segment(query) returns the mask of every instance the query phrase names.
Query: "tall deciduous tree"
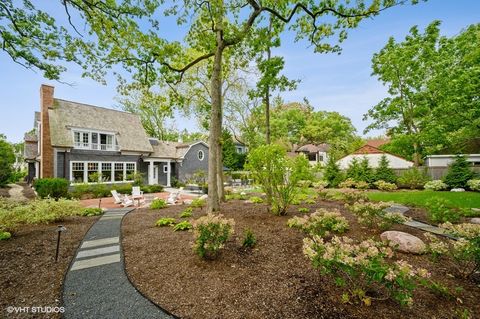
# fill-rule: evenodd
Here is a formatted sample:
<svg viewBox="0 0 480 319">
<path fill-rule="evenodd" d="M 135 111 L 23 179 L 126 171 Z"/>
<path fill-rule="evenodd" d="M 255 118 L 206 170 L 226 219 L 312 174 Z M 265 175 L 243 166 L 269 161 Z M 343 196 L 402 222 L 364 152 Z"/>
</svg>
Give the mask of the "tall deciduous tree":
<svg viewBox="0 0 480 319">
<path fill-rule="evenodd" d="M 348 29 L 356 27 L 362 19 L 378 14 L 383 9 L 408 1 L 404 0 L 380 0 L 347 2 L 338 0 L 309 1 L 305 2 L 289 1 L 263 1 L 249 0 L 245 2 L 220 0 L 200 1 L 175 1 L 167 4 L 160 0 L 138 1 L 125 0 L 120 2 L 114 1 L 62 0 L 67 15 L 70 19 L 70 10 L 75 10 L 86 23 L 89 35 L 94 36 L 98 46 L 94 48 L 84 45 L 74 46 L 75 52 L 81 52 L 84 56 L 81 61 L 87 68 L 85 75 L 101 80 L 110 67 L 118 64 L 131 73 L 132 80 L 150 86 L 167 83 L 171 85 L 181 82 L 186 73 L 199 63 L 210 60 L 212 67 L 210 83 L 211 99 L 209 150 L 209 183 L 208 211 L 219 211 L 218 180 L 218 157 L 220 153 L 220 139 L 222 124 L 222 69 L 225 53 L 244 47 L 253 47 L 255 43 L 265 43 L 266 39 L 257 29 L 271 20 L 273 34 L 280 34 L 287 26 L 296 33 L 296 39 L 307 39 L 313 44 L 315 52 L 338 52 L 340 49 L 338 43 L 346 38 Z M 161 35 L 165 15 L 174 16 L 181 30 L 186 30 L 184 43 L 168 40 Z M 2 6 L 2 20 L 13 21 L 4 6 Z M 2 40 L 11 39 L 3 34 L 16 28 L 10 25 L 2 30 Z M 19 16 L 25 12 L 33 12 L 35 7 L 31 6 L 14 15 Z M 14 38 L 27 39 L 20 32 L 16 31 Z M 60 51 L 66 54 L 67 59 L 72 58 L 71 51 Z M 47 54 L 49 49 L 41 47 L 34 47 Z M 24 18 L 27 29 L 31 24 L 28 18 Z M 32 25 L 36 26 L 44 22 L 40 20 Z M 48 26 L 55 26 L 54 21 L 49 21 Z M 20 43 L 19 46 L 28 47 L 28 43 Z M 336 40 L 325 40 L 336 35 Z M 40 36 L 35 33 L 32 38 L 36 39 Z M 41 43 L 51 43 L 40 38 Z M 23 55 L 22 59 L 27 60 L 28 55 Z M 8 4 L 15 8 L 10 0 Z M 49 30 L 49 35 L 55 31 Z"/>
</svg>

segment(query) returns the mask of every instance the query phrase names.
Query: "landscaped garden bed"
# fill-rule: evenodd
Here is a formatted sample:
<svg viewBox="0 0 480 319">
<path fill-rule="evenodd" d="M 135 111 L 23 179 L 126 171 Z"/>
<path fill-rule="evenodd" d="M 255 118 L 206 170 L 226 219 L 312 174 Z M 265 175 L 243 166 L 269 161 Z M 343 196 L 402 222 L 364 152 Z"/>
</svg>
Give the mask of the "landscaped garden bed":
<svg viewBox="0 0 480 319">
<path fill-rule="evenodd" d="M 179 218 L 186 206 L 173 206 L 158 210 L 141 209 L 125 218 L 122 225 L 123 243 L 127 273 L 137 288 L 155 302 L 181 318 L 387 318 L 452 318 L 464 315 L 475 317 L 480 314 L 480 289 L 476 283 L 459 275 L 455 262 L 449 257 L 442 256 L 435 261 L 430 255 L 416 255 L 397 252 L 395 258 L 404 260 L 414 266 L 426 268 L 431 274 L 429 280 L 439 283 L 449 291 L 419 287 L 414 292 L 412 306 L 402 306 L 392 299 L 384 300 L 372 290 L 366 292 L 372 297 L 370 306 L 352 299 L 342 301 L 342 296 L 349 287 L 336 285 L 331 276 L 323 275 L 313 267 L 302 251 L 305 234 L 297 229 L 287 227 L 287 221 L 294 216 L 303 217 L 305 213 L 299 213 L 299 208 L 308 208 L 311 213 L 320 207 L 330 211 L 337 209 L 348 222 L 348 230 L 342 234 L 358 241 L 370 238 L 380 239 L 381 230 L 359 224 L 356 216 L 346 209 L 343 202 L 322 200 L 315 203 L 290 206 L 286 216 L 276 216 L 268 212 L 265 204 L 247 203 L 241 200 L 232 200 L 222 205 L 221 211 L 225 218 L 235 220 L 235 233 L 216 259 L 202 259 L 193 251 L 194 237 L 191 231 L 173 231 L 171 227 L 155 227 L 156 220 L 163 217 L 173 217 L 178 222 L 185 220 L 193 221 L 205 215 L 205 209 L 195 208 L 191 218 Z M 245 229 L 251 229 L 258 243 L 252 248 L 242 248 Z M 422 231 L 395 223 L 390 229 L 407 232 L 427 241 Z"/>
</svg>

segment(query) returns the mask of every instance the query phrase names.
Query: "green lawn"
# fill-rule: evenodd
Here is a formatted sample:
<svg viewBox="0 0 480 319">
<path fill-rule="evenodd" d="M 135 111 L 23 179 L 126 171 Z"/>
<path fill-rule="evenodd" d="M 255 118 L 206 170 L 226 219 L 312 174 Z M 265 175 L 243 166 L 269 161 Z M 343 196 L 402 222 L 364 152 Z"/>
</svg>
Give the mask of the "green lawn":
<svg viewBox="0 0 480 319">
<path fill-rule="evenodd" d="M 480 208 L 480 192 L 446 192 L 424 191 L 399 191 L 395 192 L 368 192 L 367 195 L 371 201 L 391 201 L 402 204 L 420 206 L 424 207 L 427 200 L 434 197 L 446 199 L 450 202 L 452 207 L 461 208 Z"/>
</svg>

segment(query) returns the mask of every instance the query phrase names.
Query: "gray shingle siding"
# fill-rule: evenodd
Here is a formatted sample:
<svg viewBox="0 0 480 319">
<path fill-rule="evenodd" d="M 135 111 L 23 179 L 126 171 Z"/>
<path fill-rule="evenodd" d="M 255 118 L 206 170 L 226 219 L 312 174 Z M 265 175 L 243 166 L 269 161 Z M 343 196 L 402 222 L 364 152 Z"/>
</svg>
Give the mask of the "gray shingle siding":
<svg viewBox="0 0 480 319">
<path fill-rule="evenodd" d="M 201 170 L 208 172 L 208 147 L 202 143 L 198 143 L 200 144 L 193 145 L 185 155 L 183 161 L 178 168 L 178 177 L 180 181 L 184 182 L 189 179 L 196 171 Z M 198 160 L 198 153 L 201 149 L 204 154 L 203 160 Z"/>
</svg>

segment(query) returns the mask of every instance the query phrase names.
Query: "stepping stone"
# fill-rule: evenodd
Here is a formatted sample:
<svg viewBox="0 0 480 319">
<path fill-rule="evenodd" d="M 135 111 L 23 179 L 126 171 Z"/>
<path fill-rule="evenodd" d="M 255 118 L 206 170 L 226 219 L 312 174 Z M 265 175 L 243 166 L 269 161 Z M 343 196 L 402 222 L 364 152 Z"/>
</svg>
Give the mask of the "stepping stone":
<svg viewBox="0 0 480 319">
<path fill-rule="evenodd" d="M 110 246 L 99 248 L 91 249 L 87 250 L 79 251 L 76 258 L 78 259 L 81 258 L 89 257 L 93 256 L 102 255 L 113 253 L 116 253 L 120 251 L 120 246 L 118 245 L 113 245 L 115 246 Z"/>
<path fill-rule="evenodd" d="M 465 189 L 461 188 L 455 188 L 451 189 L 451 192 L 465 192 Z"/>
<path fill-rule="evenodd" d="M 71 271 L 79 270 L 89 268 L 115 263 L 120 262 L 120 254 L 118 253 L 119 254 L 110 255 L 83 260 L 79 260 L 75 261 L 70 270 Z"/>
<path fill-rule="evenodd" d="M 471 218 L 470 223 L 476 224 L 480 224 L 480 218 Z"/>
<path fill-rule="evenodd" d="M 87 241 L 83 242 L 80 248 L 87 248 L 91 247 L 104 246 L 114 244 L 118 244 L 119 242 L 119 237 L 108 237 L 110 238 L 106 238 L 100 239 Z"/>
<path fill-rule="evenodd" d="M 424 242 L 419 238 L 410 234 L 404 232 L 396 231 L 386 231 L 380 235 L 381 239 L 388 242 L 389 246 L 394 247 L 399 251 L 407 253 L 420 254 L 424 253 L 426 247 Z"/>
<path fill-rule="evenodd" d="M 408 207 L 398 204 L 393 204 L 393 205 L 384 209 L 385 212 L 392 213 L 398 213 L 402 214 L 406 213 L 409 209 Z"/>
</svg>

